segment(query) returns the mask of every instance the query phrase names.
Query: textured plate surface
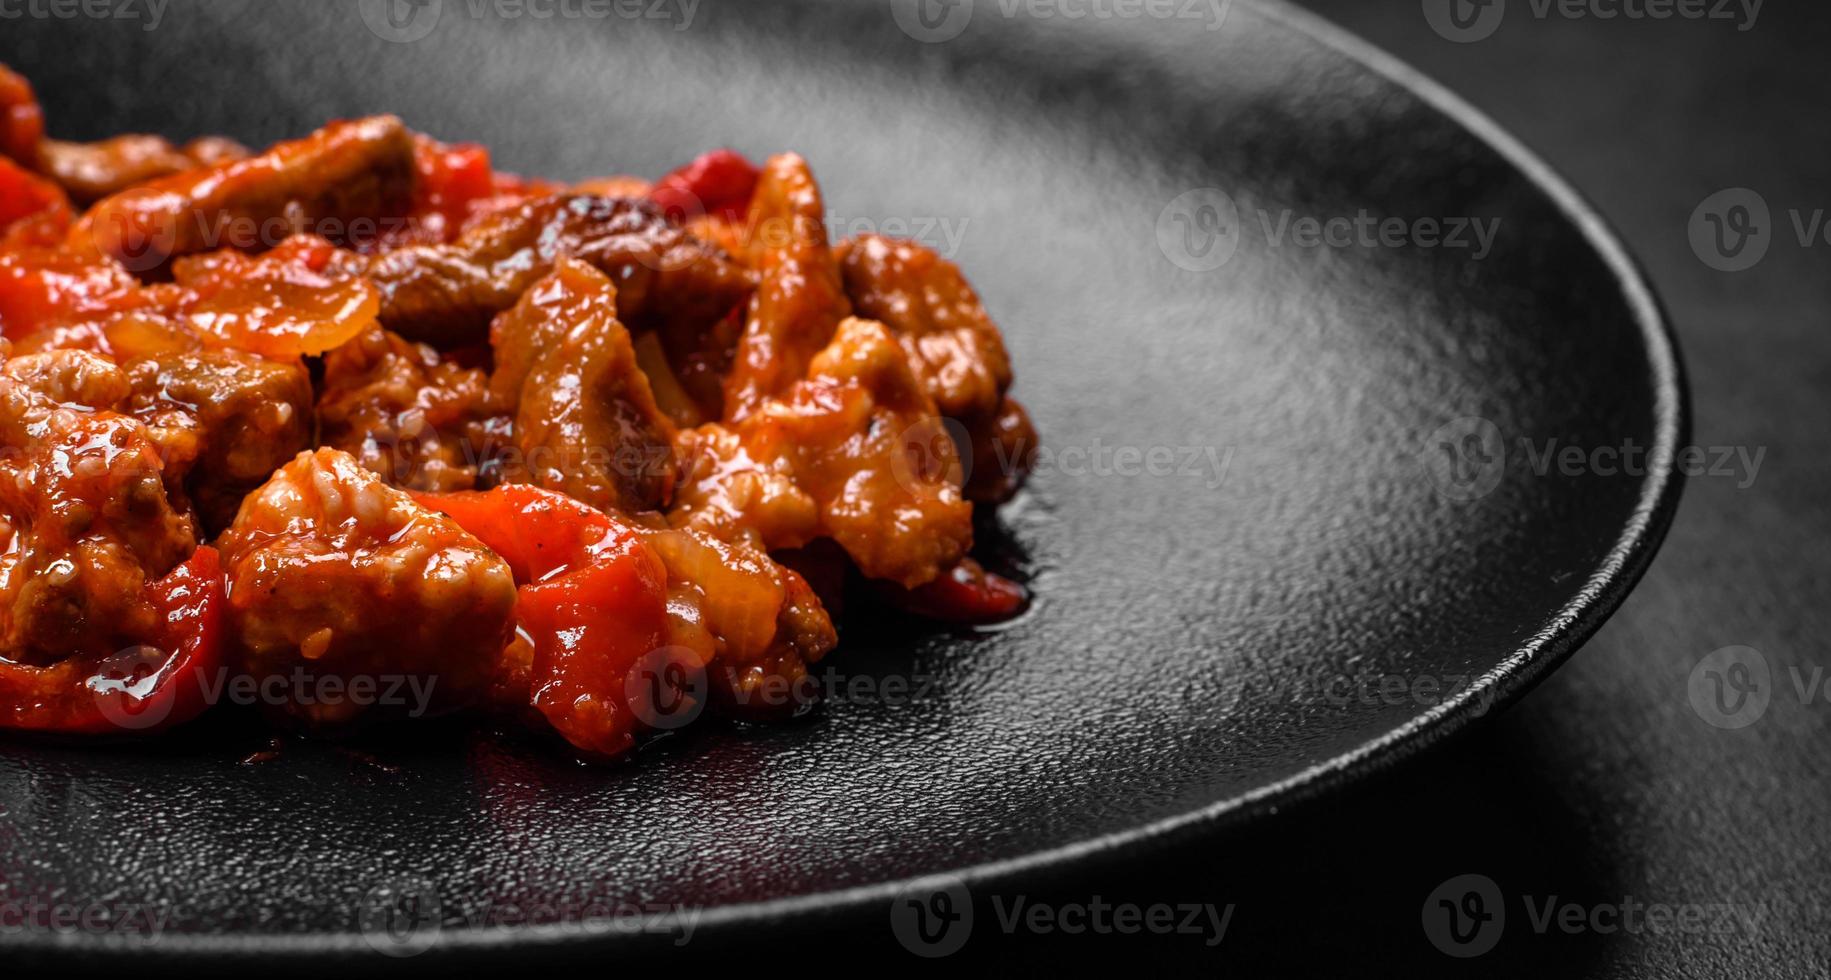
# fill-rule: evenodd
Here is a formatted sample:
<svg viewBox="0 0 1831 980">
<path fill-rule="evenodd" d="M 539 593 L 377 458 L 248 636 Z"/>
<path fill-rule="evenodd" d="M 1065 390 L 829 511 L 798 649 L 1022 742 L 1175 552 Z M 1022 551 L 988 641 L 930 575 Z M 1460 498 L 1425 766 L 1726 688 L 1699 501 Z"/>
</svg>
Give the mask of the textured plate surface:
<svg viewBox="0 0 1831 980">
<path fill-rule="evenodd" d="M 55 135 L 82 139 L 134 128 L 181 136 L 220 131 L 257 145 L 337 117 L 389 110 L 437 136 L 488 143 L 504 168 L 561 176 L 659 172 L 711 145 L 806 154 L 825 184 L 834 229 L 913 233 L 960 261 L 1003 326 L 1050 456 L 992 541 L 1029 573 L 1040 602 L 1024 620 L 972 636 L 853 617 L 831 671 L 838 696 L 812 719 L 774 728 L 709 727 L 657 742 L 628 767 L 581 770 L 520 739 L 444 727 L 350 751 L 294 744 L 267 764 L 239 764 L 264 741 L 254 727 L 220 719 L 153 746 L 117 750 L 0 740 L 0 899 L 163 909 L 171 915 L 153 955 L 369 953 L 361 927 L 376 900 L 419 894 L 442 924 L 435 954 L 622 941 L 621 933 L 501 926 L 490 908 L 703 908 L 700 928 L 883 900 L 900 879 L 966 869 L 976 879 L 1064 862 L 1258 814 L 1429 742 L 1521 691 L 1597 627 L 1646 564 L 1677 500 L 1667 469 L 1684 430 L 1681 378 L 1655 303 L 1599 221 L 1523 152 L 1430 86 L 1304 16 L 1241 2 L 1214 5 L 1207 20 L 1036 20 L 983 0 L 967 22 L 897 20 L 893 7 L 766 0 L 652 7 L 662 18 L 540 19 L 449 0 L 435 23 L 364 19 L 381 4 L 173 4 L 159 21 L 19 20 L 0 33 L 0 55 L 37 81 Z M 9 933 L 39 954 L 149 952 L 108 937 Z M 1309 240 L 1301 221 L 1336 217 L 1334 244 Z"/>
</svg>

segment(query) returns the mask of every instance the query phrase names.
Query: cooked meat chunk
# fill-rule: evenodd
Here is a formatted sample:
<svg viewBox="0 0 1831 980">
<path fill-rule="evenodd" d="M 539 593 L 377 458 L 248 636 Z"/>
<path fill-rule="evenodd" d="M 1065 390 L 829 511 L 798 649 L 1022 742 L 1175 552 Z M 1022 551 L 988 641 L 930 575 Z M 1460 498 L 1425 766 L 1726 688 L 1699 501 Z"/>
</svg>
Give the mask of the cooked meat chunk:
<svg viewBox="0 0 1831 980">
<path fill-rule="evenodd" d="M 832 342 L 809 363 L 809 380 L 795 386 L 778 407 L 766 407 L 746 429 L 746 442 L 753 450 L 771 444 L 795 456 L 796 481 L 821 505 L 823 530 L 850 555 L 863 574 L 912 587 L 928 582 L 963 557 L 972 544 L 972 507 L 960 494 L 961 467 L 953 445 L 902 351 L 880 323 L 850 318 L 841 324 Z"/>
<path fill-rule="evenodd" d="M 968 444 L 959 448 L 973 461 L 966 489 L 968 498 L 996 503 L 1009 498 L 1023 482 L 1036 449 L 1036 434 L 1023 408 L 1005 397 L 1013 376 L 1002 337 L 958 267 L 919 243 L 864 234 L 843 244 L 839 250 L 847 291 L 859 314 L 884 322 L 908 354 L 913 369 L 942 414 L 960 424 L 955 433 Z"/>
<path fill-rule="evenodd" d="M 482 216 L 451 244 L 402 248 L 379 255 L 361 271 L 383 291 L 382 323 L 402 335 L 446 350 L 482 342 L 493 316 L 513 305 L 534 283 L 549 273 L 558 257 L 569 256 L 596 267 L 615 281 L 624 313 L 632 322 L 678 325 L 680 329 L 704 329 L 735 307 L 751 289 L 748 275 L 724 255 L 667 221 L 654 206 L 642 201 L 575 195 L 543 197 Z"/>
<path fill-rule="evenodd" d="M 313 430 L 311 378 L 301 363 L 268 360 L 235 350 L 214 350 L 136 359 L 125 365 L 133 388 L 129 411 L 148 426 L 169 464 L 181 475 L 205 529 L 213 533 L 228 526 L 246 494 L 266 481 L 275 469 L 311 445 Z"/>
<path fill-rule="evenodd" d="M 167 476 L 157 445 L 140 422 L 106 409 L 126 396 L 126 378 L 111 364 L 87 352 L 64 351 L 11 359 L 0 371 L 0 515 L 0 657 L 20 663 L 51 664 L 76 655 L 110 652 L 122 637 L 153 635 L 158 624 L 141 588 L 186 558 L 197 546 L 194 524 L 185 509 L 168 495 Z"/>
<path fill-rule="evenodd" d="M 801 547 L 820 535 L 820 505 L 795 482 L 793 454 L 778 451 L 763 459 L 752 455 L 738 433 L 715 422 L 694 428 L 681 430 L 675 443 L 682 474 L 668 518 L 674 526 L 701 529 L 725 540 L 753 539 L 770 550 Z M 760 423 L 749 428 L 762 430 Z M 764 446 L 765 453 L 776 447 Z"/>
<path fill-rule="evenodd" d="M 40 143 L 40 160 L 43 167 L 78 204 L 88 204 L 146 182 L 199 167 L 206 167 L 247 157 L 248 151 L 235 141 L 219 138 L 202 138 L 181 148 L 156 135 L 127 134 L 92 143 L 78 143 L 47 139 Z"/>
<path fill-rule="evenodd" d="M 549 275 L 532 286 L 515 307 L 499 317 L 492 329 L 492 346 L 498 353 L 491 386 L 500 402 L 516 404 L 513 433 L 515 456 L 503 479 L 560 491 L 597 508 L 629 514 L 666 507 L 675 481 L 674 425 L 658 408 L 645 376 L 638 368 L 630 336 L 618 319 L 618 290 L 606 276 L 580 261 L 561 257 Z"/>
<path fill-rule="evenodd" d="M 0 368 L 0 444 L 14 451 L 26 449 L 34 439 L 43 439 L 50 431 L 48 424 L 53 413 L 59 409 L 110 410 L 119 408 L 132 391 L 127 375 L 106 358 L 81 350 L 34 353 L 10 358 Z"/>
<path fill-rule="evenodd" d="M 282 713 L 307 726 L 332 729 L 370 718 L 444 712 L 476 705 L 489 692 L 514 624 L 515 584 L 508 565 L 453 521 L 387 486 L 347 454 L 331 450 L 302 453 L 248 498 L 220 544 L 231 587 L 229 617 L 242 668 L 255 679 L 312 677 L 311 690 L 325 690 L 318 678 L 337 678 L 346 697 L 289 700 Z M 392 689 L 420 692 L 397 703 L 356 695 L 359 687 L 375 692 Z"/>
<path fill-rule="evenodd" d="M 884 323 L 908 353 L 915 372 L 943 415 L 958 419 L 993 416 L 1013 377 L 1002 337 L 957 266 L 919 243 L 865 234 L 840 246 L 839 254 L 847 292 L 858 314 Z"/>
<path fill-rule="evenodd" d="M 352 223 L 404 213 L 411 201 L 414 177 L 412 136 L 399 119 L 389 115 L 333 123 L 303 139 L 280 143 L 255 156 L 178 173 L 130 188 L 97 203 L 80 226 L 100 251 L 140 271 L 154 269 L 168 258 L 225 246 L 256 252 L 277 243 L 276 229 L 324 233 Z"/>
<path fill-rule="evenodd" d="M 830 618 L 801 576 L 773 561 L 750 543 L 724 541 L 697 529 L 646 531 L 643 536 L 668 568 L 669 642 L 698 652 L 710 666 L 709 675 L 717 701 L 731 712 L 751 717 L 789 714 L 808 706 L 802 683 L 810 666 L 824 656 L 838 641 Z"/>
<path fill-rule="evenodd" d="M 963 556 L 972 543 L 971 506 L 961 495 L 962 466 L 950 437 L 902 351 L 881 323 L 853 318 L 843 321 L 831 343 L 810 361 L 808 379 L 791 387 L 782 398 L 765 400 L 752 415 L 730 427 L 730 436 L 710 425 L 682 443 L 692 451 L 671 520 L 726 535 L 756 534 L 769 549 L 799 547 L 808 535 L 803 499 L 818 507 L 817 533 L 838 543 L 865 575 L 913 587 L 929 582 Z"/>
<path fill-rule="evenodd" d="M 510 420 L 505 407 L 492 398 L 487 372 L 448 361 L 429 345 L 415 344 L 377 326 L 326 355 L 318 407 L 322 444 L 348 453 L 395 488 L 436 492 L 475 489 L 480 471 L 506 440 Z"/>
<path fill-rule="evenodd" d="M 781 395 L 804 377 L 810 360 L 830 341 L 840 321 L 851 313 L 838 266 L 829 244 L 821 195 L 805 160 L 791 153 L 769 159 L 755 190 L 746 231 L 750 262 L 760 276 L 724 387 L 724 416 L 727 421 L 741 420 L 759 408 L 765 399 Z"/>
<path fill-rule="evenodd" d="M 989 419 L 980 418 L 968 423 L 965 432 L 971 444 L 971 465 L 964 491 L 969 500 L 994 504 L 1010 499 L 1022 485 L 1030 471 L 1039 447 L 1039 437 L 1027 412 L 1019 402 L 1007 396 L 1002 400 L 999 411 Z"/>
</svg>

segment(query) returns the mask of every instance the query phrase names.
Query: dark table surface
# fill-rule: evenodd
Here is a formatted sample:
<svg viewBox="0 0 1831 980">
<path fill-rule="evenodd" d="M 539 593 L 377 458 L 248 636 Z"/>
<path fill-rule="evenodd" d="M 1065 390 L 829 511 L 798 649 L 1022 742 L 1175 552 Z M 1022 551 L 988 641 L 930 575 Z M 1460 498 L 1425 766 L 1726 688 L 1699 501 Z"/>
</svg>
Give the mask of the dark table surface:
<svg viewBox="0 0 1831 980">
<path fill-rule="evenodd" d="M 1744 7 L 1718 4 L 1738 20 L 1568 17 L 1533 0 L 1510 0 L 1497 30 L 1479 42 L 1453 43 L 1432 30 L 1416 0 L 1305 0 L 1305 4 L 1441 81 L 1523 140 L 1597 204 L 1645 266 L 1669 309 L 1689 370 L 1696 446 L 1742 451 L 1761 464 L 1718 467 L 1689 481 L 1675 526 L 1645 580 L 1597 636 L 1524 701 L 1462 737 L 1353 791 L 1240 833 L 1049 888 L 1032 901 L 1234 904 L 1224 940 L 1210 949 L 1199 936 L 1155 937 L 973 934 L 970 951 L 1006 965 L 1072 964 L 1082 956 L 1114 953 L 1226 975 L 1667 977 L 1824 976 L 1831 971 L 1831 920 L 1824 900 L 1831 878 L 1831 702 L 1826 618 L 1831 512 L 1824 497 L 1831 465 L 1825 394 L 1831 386 L 1831 244 L 1802 245 L 1793 214 L 1810 230 L 1815 208 L 1831 213 L 1831 128 L 1825 120 L 1831 77 L 1831 3 L 1766 3 L 1748 28 Z M 1466 873 L 1491 878 L 1506 904 L 1500 944 L 1477 958 L 1450 959 L 1427 940 L 1421 911 L 1440 883 Z M 1767 255 L 1747 271 L 1721 272 L 1698 258 L 1688 232 L 1694 210 L 1710 195 L 1733 186 L 1754 190 L 1770 208 Z M 1752 725 L 1719 729 L 1691 705 L 1688 683 L 1701 658 L 1730 645 L 1755 648 L 1769 668 L 1766 709 Z"/>
</svg>

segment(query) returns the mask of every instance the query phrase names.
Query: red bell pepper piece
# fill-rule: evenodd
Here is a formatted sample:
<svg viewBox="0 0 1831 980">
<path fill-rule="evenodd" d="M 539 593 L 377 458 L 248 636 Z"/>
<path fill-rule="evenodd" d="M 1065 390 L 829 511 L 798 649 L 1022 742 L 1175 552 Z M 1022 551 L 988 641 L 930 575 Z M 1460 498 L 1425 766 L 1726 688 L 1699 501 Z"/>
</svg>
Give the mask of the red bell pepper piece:
<svg viewBox="0 0 1831 980">
<path fill-rule="evenodd" d="M 1026 589 L 1019 583 L 986 570 L 969 557 L 927 584 L 910 591 L 892 587 L 898 605 L 910 612 L 929 618 L 953 623 L 972 624 L 989 624 L 1013 618 L 1026 608 L 1029 596 Z"/>
<path fill-rule="evenodd" d="M 718 149 L 707 153 L 660 179 L 648 195 L 671 219 L 682 221 L 702 215 L 714 215 L 734 222 L 743 220 L 760 175 L 760 169 L 732 150 Z"/>
<path fill-rule="evenodd" d="M 44 249 L 28 249 L 12 252 L 0 251 L 0 333 L 15 340 L 47 326 L 101 318 L 110 313 L 148 307 L 154 303 L 138 281 L 118 265 L 109 260 Z"/>
<path fill-rule="evenodd" d="M 0 63 L 0 156 L 9 157 L 29 167 L 37 166 L 40 143 L 44 135 L 43 115 L 31 85 L 25 78 L 4 65 Z"/>
<path fill-rule="evenodd" d="M 16 222 L 54 212 L 67 219 L 70 214 L 70 206 L 66 195 L 60 187 L 4 156 L 0 156 L 0 233 L 4 233 Z"/>
<path fill-rule="evenodd" d="M 192 719 L 203 712 L 222 681 L 224 578 L 218 553 L 208 546 L 198 548 L 189 560 L 146 588 L 145 598 L 159 614 L 160 627 L 156 634 L 114 653 L 81 655 L 47 667 L 0 662 L 0 728 L 61 734 L 98 735 L 161 731 Z"/>
<path fill-rule="evenodd" d="M 637 734 L 696 705 L 706 688 L 703 661 L 667 643 L 667 581 L 665 565 L 631 528 L 604 513 L 564 495 L 525 485 L 508 485 L 484 492 L 414 495 L 423 505 L 447 514 L 508 562 L 518 584 L 517 628 L 534 642 L 530 702 L 559 734 L 588 757 L 607 759 L 631 750 Z"/>
<path fill-rule="evenodd" d="M 416 136 L 414 156 L 416 179 L 413 215 L 417 220 L 439 222 L 440 237 L 450 239 L 470 216 L 472 203 L 495 196 L 496 192 L 489 150 L 477 144 L 445 144 L 424 136 Z"/>
</svg>

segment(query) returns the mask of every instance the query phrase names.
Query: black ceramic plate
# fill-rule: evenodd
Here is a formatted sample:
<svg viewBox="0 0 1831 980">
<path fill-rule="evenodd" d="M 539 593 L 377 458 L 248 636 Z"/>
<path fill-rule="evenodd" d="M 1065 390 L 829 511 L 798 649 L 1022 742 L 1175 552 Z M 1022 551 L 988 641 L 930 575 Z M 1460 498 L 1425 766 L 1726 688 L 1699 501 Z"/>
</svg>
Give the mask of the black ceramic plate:
<svg viewBox="0 0 1831 980">
<path fill-rule="evenodd" d="M 954 871 L 973 882 L 1072 863 L 1255 817 L 1415 751 L 1528 688 L 1596 628 L 1644 568 L 1676 504 L 1673 457 L 1686 428 L 1679 366 L 1653 296 L 1594 213 L 1509 138 L 1406 69 L 1303 14 L 1253 3 L 1177 4 L 1178 18 L 1039 19 L 996 0 L 925 6 L 759 0 L 606 6 L 582 19 L 437 0 L 429 6 L 342 3 L 172 4 L 160 21 L 19 19 L 0 32 L 0 56 L 36 79 L 56 135 L 225 132 L 257 145 L 341 116 L 391 110 L 432 134 L 487 142 L 505 168 L 572 178 L 617 171 L 655 174 L 709 146 L 805 153 L 825 183 L 836 229 L 913 233 L 960 261 L 1003 326 L 1050 457 L 986 541 L 1029 577 L 1039 601 L 1025 619 L 984 635 L 942 631 L 855 610 L 833 669 L 838 696 L 812 719 L 773 728 L 708 727 L 664 739 L 621 768 L 580 769 L 525 741 L 451 727 L 349 749 L 294 744 L 266 764 L 241 764 L 263 741 L 253 728 L 220 719 L 148 748 L 102 749 L 0 740 L 0 899 L 168 913 L 158 940 L 0 929 L 0 941 L 46 956 L 369 956 L 377 945 L 439 957 L 575 951 L 630 942 L 627 930 L 513 925 L 513 911 L 687 907 L 705 932 L 887 901 L 904 880 Z M 371 911 L 405 895 L 440 927 L 379 935 Z"/>
</svg>

